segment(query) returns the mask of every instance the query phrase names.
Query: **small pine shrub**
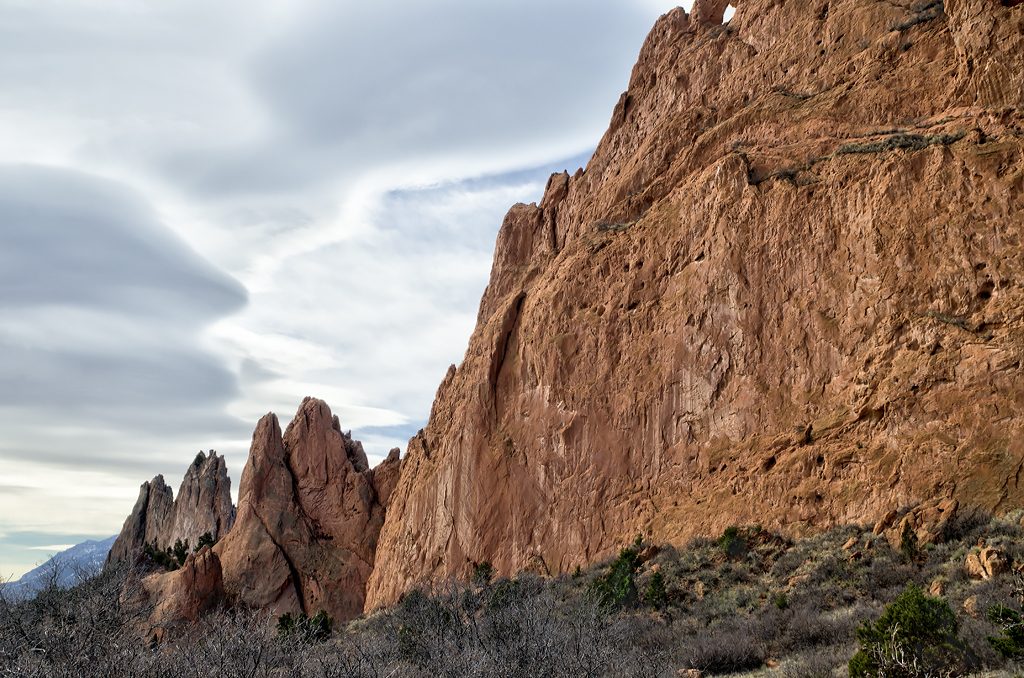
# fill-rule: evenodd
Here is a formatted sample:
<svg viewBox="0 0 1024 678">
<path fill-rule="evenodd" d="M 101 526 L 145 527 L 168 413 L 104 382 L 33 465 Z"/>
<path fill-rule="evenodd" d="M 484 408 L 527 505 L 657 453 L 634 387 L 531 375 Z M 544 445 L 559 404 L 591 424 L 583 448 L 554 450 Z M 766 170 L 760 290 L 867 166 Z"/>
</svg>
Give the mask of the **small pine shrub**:
<svg viewBox="0 0 1024 678">
<path fill-rule="evenodd" d="M 324 611 L 320 610 L 306 623 L 305 632 L 305 639 L 310 642 L 321 642 L 329 638 L 332 632 L 334 620 Z"/>
<path fill-rule="evenodd" d="M 726 529 L 718 540 L 718 544 L 727 557 L 732 558 L 739 558 L 746 552 L 747 548 L 746 541 L 737 526 L 731 526 Z"/>
<path fill-rule="evenodd" d="M 619 608 L 634 604 L 638 598 L 635 576 L 640 564 L 639 559 L 639 553 L 642 541 L 639 536 L 633 546 L 622 549 L 616 559 L 611 565 L 608 572 L 594 581 L 591 586 L 591 590 L 596 596 L 602 607 L 609 608 Z"/>
<path fill-rule="evenodd" d="M 304 642 L 311 643 L 318 643 L 327 640 L 331 635 L 333 628 L 333 620 L 325 611 L 320 610 L 313 617 L 309 617 L 303 613 L 294 614 L 286 613 L 279 617 L 277 623 L 277 632 L 280 637 L 295 637 Z"/>
<path fill-rule="evenodd" d="M 183 541 L 181 539 L 177 539 L 171 551 L 171 555 L 174 559 L 179 567 L 183 565 L 189 553 L 189 542 L 187 539 Z"/>
<path fill-rule="evenodd" d="M 485 562 L 475 563 L 473 567 L 473 573 L 472 578 L 473 582 L 479 586 L 488 586 L 492 581 L 496 571 L 490 562 L 484 561 Z"/>
<path fill-rule="evenodd" d="M 836 151 L 837 155 L 882 153 L 897 150 L 919 151 L 934 145 L 947 146 L 957 142 L 964 138 L 965 133 L 959 133 L 935 135 L 928 136 L 917 134 L 900 133 L 892 134 L 880 140 L 861 143 L 855 142 L 842 145 Z"/>
<path fill-rule="evenodd" d="M 205 546 L 211 546 L 215 545 L 216 541 L 210 532 L 207 532 L 202 535 L 199 538 L 196 545 L 192 551 L 197 552 Z"/>
<path fill-rule="evenodd" d="M 645 603 L 656 609 L 662 609 L 667 606 L 668 600 L 668 595 L 665 583 L 665 578 L 661 571 L 656 571 L 650 578 L 644 590 L 643 599 Z"/>
<path fill-rule="evenodd" d="M 1024 659 L 1024 617 L 1018 612 L 1002 605 L 995 605 L 989 609 L 987 614 L 989 621 L 1001 628 L 1001 633 L 997 636 L 991 636 L 987 638 L 991 646 L 1004 657 L 1008 659 Z"/>
<path fill-rule="evenodd" d="M 180 566 L 170 547 L 164 550 L 158 548 L 155 542 L 153 543 L 144 545 L 144 553 L 153 563 L 162 568 L 171 571 L 176 570 Z"/>
<path fill-rule="evenodd" d="M 857 629 L 856 637 L 861 649 L 851 658 L 848 666 L 851 678 L 875 676 L 905 676 L 910 677 L 937 675 L 949 675 L 957 673 L 966 660 L 963 644 L 958 637 L 958 623 L 953 612 L 946 601 L 925 595 L 917 585 L 910 585 L 887 607 L 881 617 L 874 623 L 866 622 Z"/>
<path fill-rule="evenodd" d="M 280 636 L 287 636 L 294 632 L 299 615 L 294 615 L 286 612 L 279 617 L 276 625 L 277 631 Z"/>
</svg>

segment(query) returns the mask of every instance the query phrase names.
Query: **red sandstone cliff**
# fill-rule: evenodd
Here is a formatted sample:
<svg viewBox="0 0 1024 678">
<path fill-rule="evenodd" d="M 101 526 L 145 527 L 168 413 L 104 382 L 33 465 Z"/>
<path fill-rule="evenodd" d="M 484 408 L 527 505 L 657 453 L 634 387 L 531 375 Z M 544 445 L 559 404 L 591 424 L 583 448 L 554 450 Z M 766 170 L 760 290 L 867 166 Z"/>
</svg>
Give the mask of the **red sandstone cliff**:
<svg viewBox="0 0 1024 678">
<path fill-rule="evenodd" d="M 472 561 L 491 561 L 503 575 L 532 565 L 560 572 L 607 555 L 638 532 L 669 543 L 746 521 L 799 533 L 845 521 L 871 522 L 894 508 L 938 497 L 998 510 L 1024 504 L 1022 427 L 1024 336 L 1024 249 L 1024 5 L 1018 1 L 970 0 L 935 2 L 840 0 L 736 0 L 737 14 L 726 27 L 719 24 L 724 3 L 699 1 L 692 17 L 677 9 L 658 21 L 645 45 L 606 134 L 585 172 L 552 176 L 541 204 L 512 207 L 498 237 L 492 274 L 465 359 L 440 385 L 427 428 L 411 441 L 380 537 L 365 606 L 387 604 L 418 579 L 467 573 Z"/>
</svg>

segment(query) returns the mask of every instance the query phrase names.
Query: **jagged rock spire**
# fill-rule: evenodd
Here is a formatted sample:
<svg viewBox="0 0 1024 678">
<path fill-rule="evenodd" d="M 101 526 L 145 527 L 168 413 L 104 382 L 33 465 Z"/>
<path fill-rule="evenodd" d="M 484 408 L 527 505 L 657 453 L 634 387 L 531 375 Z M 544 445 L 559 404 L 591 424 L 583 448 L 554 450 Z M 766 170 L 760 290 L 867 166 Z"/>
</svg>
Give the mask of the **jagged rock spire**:
<svg viewBox="0 0 1024 678">
<path fill-rule="evenodd" d="M 148 544 L 161 549 L 171 546 L 179 539 L 195 546 L 203 535 L 208 533 L 215 541 L 227 533 L 234 522 L 235 510 L 231 500 L 230 485 L 224 457 L 211 450 L 208 454 L 200 451 L 186 471 L 176 499 L 161 474 L 141 486 L 139 496 L 108 556 L 108 566 L 132 558 Z"/>
</svg>

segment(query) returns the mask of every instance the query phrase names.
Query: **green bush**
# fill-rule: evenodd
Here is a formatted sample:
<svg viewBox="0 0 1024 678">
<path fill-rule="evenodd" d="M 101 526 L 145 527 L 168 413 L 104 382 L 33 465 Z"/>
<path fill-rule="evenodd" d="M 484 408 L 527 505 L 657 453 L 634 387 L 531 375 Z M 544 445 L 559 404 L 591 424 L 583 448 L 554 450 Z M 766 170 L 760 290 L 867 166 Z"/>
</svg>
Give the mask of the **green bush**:
<svg viewBox="0 0 1024 678">
<path fill-rule="evenodd" d="M 216 541 L 210 532 L 206 532 L 200 536 L 195 547 L 192 551 L 197 552 L 205 546 L 211 546 L 215 545 Z"/>
<path fill-rule="evenodd" d="M 662 609 L 668 604 L 668 594 L 666 589 L 664 576 L 661 571 L 656 571 L 650 578 L 644 590 L 643 598 L 644 602 L 656 609 Z"/>
<path fill-rule="evenodd" d="M 732 558 L 738 558 L 744 555 L 747 549 L 746 541 L 737 526 L 731 526 L 726 529 L 718 540 L 718 544 L 727 557 Z"/>
<path fill-rule="evenodd" d="M 154 543 L 144 545 L 144 553 L 154 564 L 167 570 L 178 570 L 179 564 L 173 553 L 171 547 L 164 550 L 157 548 L 155 541 Z"/>
<path fill-rule="evenodd" d="M 590 587 L 602 606 L 608 608 L 619 608 L 633 604 L 637 601 L 638 594 L 636 585 L 635 576 L 640 564 L 639 555 L 642 539 L 638 536 L 633 545 L 622 549 L 615 561 L 611 564 L 608 572 L 594 581 Z"/>
<path fill-rule="evenodd" d="M 957 133 L 926 136 L 918 134 L 897 133 L 887 136 L 883 139 L 869 142 L 854 142 L 845 144 L 839 147 L 836 152 L 837 155 L 879 153 L 897 150 L 919 151 L 934 145 L 947 146 L 957 142 L 964 138 L 965 133 Z"/>
<path fill-rule="evenodd" d="M 962 668 L 967 656 L 958 635 L 958 623 L 953 612 L 946 601 L 925 595 L 917 585 L 910 585 L 887 607 L 882 615 L 875 623 L 866 622 L 855 632 L 860 649 L 848 663 L 851 678 L 871 676 L 895 676 L 911 678 L 935 675 L 956 675 Z"/>
<path fill-rule="evenodd" d="M 278 618 L 276 627 L 279 635 L 284 636 L 293 633 L 296 627 L 299 615 L 293 615 L 290 613 L 284 613 Z"/>
<path fill-rule="evenodd" d="M 1000 635 L 986 638 L 992 647 L 1003 656 L 1009 659 L 1024 659 L 1024 617 L 1018 612 L 1002 605 L 995 605 L 989 609 L 987 615 L 990 621 L 1001 628 Z"/>
<path fill-rule="evenodd" d="M 334 620 L 324 611 L 320 610 L 312 618 L 303 613 L 294 614 L 286 613 L 279 617 L 277 623 L 277 631 L 279 636 L 284 637 L 294 636 L 305 642 L 312 643 L 325 641 L 331 636 Z"/>
<path fill-rule="evenodd" d="M 495 574 L 495 569 L 489 561 L 479 562 L 474 564 L 473 569 L 472 581 L 479 586 L 488 586 L 492 581 Z"/>
<path fill-rule="evenodd" d="M 189 542 L 187 539 L 183 541 L 181 539 L 177 539 L 171 551 L 171 554 L 179 567 L 183 565 L 189 553 Z"/>
</svg>

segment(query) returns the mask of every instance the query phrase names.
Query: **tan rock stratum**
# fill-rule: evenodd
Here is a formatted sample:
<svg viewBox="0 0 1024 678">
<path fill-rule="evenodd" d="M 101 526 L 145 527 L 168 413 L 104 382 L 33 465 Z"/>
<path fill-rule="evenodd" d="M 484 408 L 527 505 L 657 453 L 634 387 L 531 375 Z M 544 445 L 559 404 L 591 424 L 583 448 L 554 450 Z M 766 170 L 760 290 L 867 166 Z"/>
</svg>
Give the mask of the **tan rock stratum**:
<svg viewBox="0 0 1024 678">
<path fill-rule="evenodd" d="M 737 0 L 733 20 L 721 26 L 721 2 L 698 2 L 692 17 L 677 9 L 657 21 L 587 170 L 552 176 L 541 204 L 513 206 L 498 235 L 493 269 L 465 359 L 440 385 L 428 425 L 410 444 L 380 539 L 366 607 L 390 603 L 416 581 L 436 576 L 466 576 L 473 562 L 490 561 L 502 575 L 540 564 L 550 572 L 566 571 L 608 555 L 639 533 L 670 543 L 744 522 L 798 534 L 845 522 L 873 523 L 893 509 L 930 502 L 906 524 L 928 539 L 943 507 L 974 506 L 1000 511 L 1024 504 L 1022 276 L 1024 269 L 1024 3 L 992 0 L 902 1 L 828 0 Z"/>
</svg>

